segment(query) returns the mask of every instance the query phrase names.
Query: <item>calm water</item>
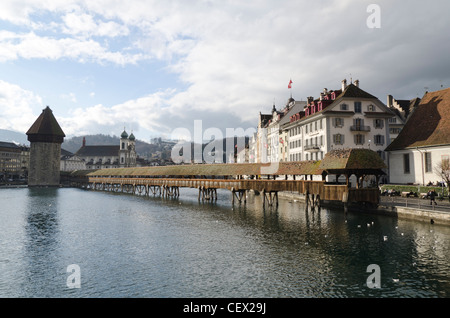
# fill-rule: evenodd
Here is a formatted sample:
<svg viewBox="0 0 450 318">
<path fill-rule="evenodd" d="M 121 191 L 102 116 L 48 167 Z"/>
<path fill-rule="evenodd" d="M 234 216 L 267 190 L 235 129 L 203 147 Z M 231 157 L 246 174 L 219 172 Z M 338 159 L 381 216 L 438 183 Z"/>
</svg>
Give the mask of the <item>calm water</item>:
<svg viewBox="0 0 450 318">
<path fill-rule="evenodd" d="M 0 189 L 0 297 L 348 297 L 450 297 L 450 228 L 414 221 L 398 220 L 392 217 L 370 215 L 323 209 L 319 212 L 306 211 L 303 203 L 282 199 L 278 209 L 261 209 L 261 197 L 248 198 L 247 207 L 231 206 L 230 192 L 220 192 L 217 204 L 197 202 L 197 190 L 181 189 L 180 199 L 170 200 L 74 189 L 23 189 Z M 370 264 L 380 265 L 381 289 L 369 289 L 366 282 L 370 274 L 366 270 Z M 66 284 L 69 274 L 66 267 L 76 263 L 80 269 L 81 288 L 68 288 Z"/>
</svg>

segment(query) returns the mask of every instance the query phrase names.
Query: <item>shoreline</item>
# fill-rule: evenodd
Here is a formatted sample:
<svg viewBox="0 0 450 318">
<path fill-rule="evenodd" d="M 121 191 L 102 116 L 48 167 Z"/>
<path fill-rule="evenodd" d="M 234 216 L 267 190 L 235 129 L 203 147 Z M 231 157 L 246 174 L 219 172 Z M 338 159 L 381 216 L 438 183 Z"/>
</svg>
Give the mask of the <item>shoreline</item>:
<svg viewBox="0 0 450 318">
<path fill-rule="evenodd" d="M 412 219 L 430 223 L 450 226 L 450 213 L 439 211 L 397 206 L 390 206 L 379 204 L 376 208 L 364 206 L 356 204 L 350 204 L 346 208 L 343 202 L 321 201 L 321 206 L 324 207 L 336 208 L 359 213 L 386 215 L 403 219 Z M 286 192 L 279 192 L 279 196 L 280 198 L 296 200 L 301 202 L 305 202 L 305 198 L 302 194 Z"/>
</svg>

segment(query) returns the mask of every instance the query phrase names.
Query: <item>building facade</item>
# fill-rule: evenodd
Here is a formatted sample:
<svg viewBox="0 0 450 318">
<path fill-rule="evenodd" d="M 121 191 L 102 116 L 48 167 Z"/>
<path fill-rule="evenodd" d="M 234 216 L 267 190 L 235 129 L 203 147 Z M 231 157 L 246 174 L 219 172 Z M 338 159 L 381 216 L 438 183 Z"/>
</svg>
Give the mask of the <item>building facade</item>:
<svg viewBox="0 0 450 318">
<path fill-rule="evenodd" d="M 389 125 L 389 119 L 394 116 L 393 112 L 377 98 L 359 88 L 359 80 L 349 84 L 344 79 L 340 90 L 332 90 L 324 89 L 319 98 L 308 97 L 307 104 L 304 109 L 290 116 L 290 121 L 281 128 L 287 131 L 289 150 L 289 161 L 297 161 L 320 160 L 324 158 L 325 154 L 333 149 L 346 148 L 368 148 L 377 152 L 385 160 L 384 150 L 390 142 Z"/>
<path fill-rule="evenodd" d="M 135 147 L 136 140 L 132 132 L 129 136 L 125 130 L 121 134 L 120 145 L 94 145 L 90 146 L 86 145 L 86 141 L 83 137 L 83 145 L 75 154 L 75 156 L 85 162 L 86 169 L 102 169 L 128 167 L 136 167 L 137 163 L 137 157 Z"/>
<path fill-rule="evenodd" d="M 389 164 L 389 179 L 390 183 L 403 184 L 416 184 L 425 185 L 429 183 L 435 184 L 444 181 L 440 173 L 442 166 L 448 166 L 450 155 L 450 88 L 449 88 L 425 94 L 419 104 L 415 107 L 398 136 L 387 148 Z"/>
<path fill-rule="evenodd" d="M 23 173 L 22 169 L 21 158 L 21 148 L 15 144 L 10 142 L 0 142 L 0 182 L 3 182 L 17 178 Z"/>
</svg>

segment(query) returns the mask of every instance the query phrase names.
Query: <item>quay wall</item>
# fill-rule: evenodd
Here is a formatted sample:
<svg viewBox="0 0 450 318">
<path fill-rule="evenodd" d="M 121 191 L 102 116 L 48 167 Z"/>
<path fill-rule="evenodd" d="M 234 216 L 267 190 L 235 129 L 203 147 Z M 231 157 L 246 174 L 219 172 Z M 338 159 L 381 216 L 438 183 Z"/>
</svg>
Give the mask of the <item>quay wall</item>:
<svg viewBox="0 0 450 318">
<path fill-rule="evenodd" d="M 413 219 L 430 223 L 431 222 L 435 224 L 450 225 L 450 213 L 441 211 L 421 209 L 408 207 L 394 206 L 388 206 L 380 205 L 376 208 L 367 207 L 356 204 L 352 204 L 347 207 L 348 211 L 356 212 L 380 214 L 406 219 Z M 301 202 L 305 202 L 305 196 L 301 194 L 289 192 L 279 192 L 279 197 L 287 199 L 297 200 Z M 346 208 L 342 202 L 330 201 L 323 201 L 322 206 L 326 207 L 326 206 L 345 210 Z"/>
</svg>

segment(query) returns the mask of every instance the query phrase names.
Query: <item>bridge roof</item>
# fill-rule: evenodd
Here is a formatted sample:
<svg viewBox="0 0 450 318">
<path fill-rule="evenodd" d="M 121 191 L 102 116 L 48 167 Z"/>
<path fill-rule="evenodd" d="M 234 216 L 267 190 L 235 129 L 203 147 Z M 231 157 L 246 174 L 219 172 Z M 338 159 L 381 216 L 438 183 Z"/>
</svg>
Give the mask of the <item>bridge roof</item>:
<svg viewBox="0 0 450 318">
<path fill-rule="evenodd" d="M 324 171 L 331 174 L 340 173 L 383 174 L 382 169 L 386 168 L 385 163 L 377 153 L 368 149 L 340 149 L 328 152 L 322 161 L 309 161 L 289 162 L 267 163 L 244 163 L 222 164 L 200 164 L 178 165 L 122 168 L 118 168 L 78 171 L 71 174 L 75 176 L 109 176 L 113 177 L 122 176 L 136 177 L 169 176 L 228 176 L 251 175 L 321 175 Z"/>
<path fill-rule="evenodd" d="M 353 173 L 357 171 L 362 173 L 367 172 L 377 172 L 388 167 L 377 153 L 369 149 L 351 148 L 347 149 L 336 149 L 326 154 L 319 167 L 321 169 L 330 173 L 347 171 L 348 172 Z"/>
<path fill-rule="evenodd" d="M 125 168 L 103 169 L 85 172 L 89 176 L 140 176 L 144 177 L 157 176 L 226 176 L 249 175 L 310 175 L 321 174 L 322 170 L 319 169 L 320 161 L 303 161 L 301 162 L 282 162 L 270 164 L 257 163 L 213 164 L 202 164 L 178 165 Z"/>
</svg>

